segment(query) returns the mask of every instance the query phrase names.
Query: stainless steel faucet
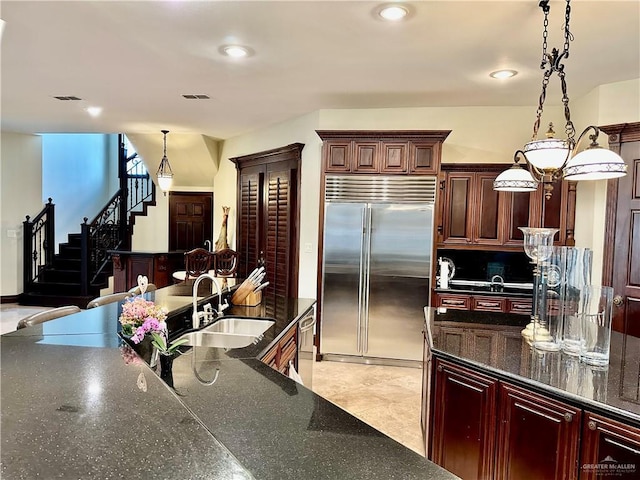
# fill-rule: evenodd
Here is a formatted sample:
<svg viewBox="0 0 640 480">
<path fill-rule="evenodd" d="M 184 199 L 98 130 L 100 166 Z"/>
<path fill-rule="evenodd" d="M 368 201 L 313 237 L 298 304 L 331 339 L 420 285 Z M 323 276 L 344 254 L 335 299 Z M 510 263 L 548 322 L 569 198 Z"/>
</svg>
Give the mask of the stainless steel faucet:
<svg viewBox="0 0 640 480">
<path fill-rule="evenodd" d="M 212 244 L 211 240 L 208 240 L 208 239 L 204 241 L 204 243 L 207 247 L 209 252 L 212 252 Z"/>
<path fill-rule="evenodd" d="M 192 303 L 192 318 L 193 328 L 200 328 L 200 322 L 201 318 L 207 318 L 211 314 L 208 312 L 197 312 L 198 287 L 200 282 L 205 278 L 207 278 L 211 280 L 216 289 L 218 297 L 218 307 L 214 313 L 215 318 L 222 315 L 224 309 L 229 305 L 223 305 L 222 300 L 222 292 L 220 286 L 213 275 L 206 273 L 197 277 L 193 284 Z"/>
<path fill-rule="evenodd" d="M 503 277 L 497 274 L 491 278 L 491 287 L 492 291 L 497 288 L 501 290 L 498 291 L 501 291 L 504 286 L 504 281 Z"/>
</svg>

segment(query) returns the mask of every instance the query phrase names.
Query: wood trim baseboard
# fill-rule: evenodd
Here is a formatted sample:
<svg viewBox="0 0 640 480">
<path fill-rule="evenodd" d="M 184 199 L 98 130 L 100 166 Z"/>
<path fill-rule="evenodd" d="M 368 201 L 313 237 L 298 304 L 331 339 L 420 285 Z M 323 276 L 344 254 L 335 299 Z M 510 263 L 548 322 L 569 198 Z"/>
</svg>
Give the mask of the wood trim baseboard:
<svg viewBox="0 0 640 480">
<path fill-rule="evenodd" d="M 0 297 L 0 302 L 1 304 L 12 303 L 17 303 L 19 302 L 20 294 L 15 295 L 1 296 Z"/>
</svg>

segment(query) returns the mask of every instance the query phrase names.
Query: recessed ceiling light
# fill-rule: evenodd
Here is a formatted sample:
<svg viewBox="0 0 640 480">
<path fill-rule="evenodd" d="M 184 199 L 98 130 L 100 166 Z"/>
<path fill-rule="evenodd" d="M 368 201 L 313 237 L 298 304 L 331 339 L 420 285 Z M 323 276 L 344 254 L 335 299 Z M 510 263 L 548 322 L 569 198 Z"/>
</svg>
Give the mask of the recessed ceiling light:
<svg viewBox="0 0 640 480">
<path fill-rule="evenodd" d="M 102 107 L 90 106 L 92 107 L 87 107 L 86 110 L 89 115 L 93 117 L 98 117 L 102 112 Z"/>
<path fill-rule="evenodd" d="M 401 20 L 407 16 L 409 12 L 407 8 L 401 5 L 395 4 L 381 6 L 378 12 L 379 16 L 388 21 L 397 21 Z"/>
<path fill-rule="evenodd" d="M 518 72 L 514 70 L 511 70 L 507 69 L 505 70 L 501 70 L 495 71 L 489 74 L 490 77 L 498 79 L 503 79 L 510 78 L 518 74 Z"/>
<path fill-rule="evenodd" d="M 230 57 L 236 58 L 240 58 L 245 57 L 249 55 L 249 50 L 245 47 L 237 45 L 229 45 L 222 47 L 222 52 L 226 55 Z"/>
</svg>

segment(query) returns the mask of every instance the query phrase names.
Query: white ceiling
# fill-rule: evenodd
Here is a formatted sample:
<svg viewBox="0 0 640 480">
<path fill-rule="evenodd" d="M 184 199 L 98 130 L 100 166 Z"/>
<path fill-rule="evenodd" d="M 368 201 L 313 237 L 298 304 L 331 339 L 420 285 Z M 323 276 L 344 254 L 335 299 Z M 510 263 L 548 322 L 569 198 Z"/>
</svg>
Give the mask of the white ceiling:
<svg viewBox="0 0 640 480">
<path fill-rule="evenodd" d="M 224 139 L 319 109 L 340 108 L 439 106 L 536 105 L 542 78 L 540 67 L 543 16 L 537 0 L 495 1 L 406 1 L 413 12 L 409 19 L 393 25 L 376 19 L 374 12 L 379 3 L 367 1 L 129 1 L 1 1 L 0 16 L 6 23 L 2 40 L 1 100 L 2 130 L 18 132 L 121 132 L 158 133 L 163 127 L 177 133 L 197 133 Z M 608 1 L 573 0 L 570 26 L 575 38 L 565 65 L 570 98 L 580 98 L 598 85 L 640 78 L 640 0 Z M 549 47 L 561 47 L 565 1 L 551 0 Z M 255 54 L 239 62 L 218 54 L 220 45 L 237 42 L 252 48 Z M 499 68 L 514 68 L 521 73 L 507 82 L 490 79 L 488 73 Z M 553 77 L 546 104 L 560 104 L 559 81 Z M 91 118 L 82 110 L 93 104 L 104 108 L 101 118 Z M 203 101 L 182 99 L 182 94 L 208 94 L 212 99 Z M 58 95 L 76 95 L 83 100 L 78 102 L 55 100 Z"/>
</svg>

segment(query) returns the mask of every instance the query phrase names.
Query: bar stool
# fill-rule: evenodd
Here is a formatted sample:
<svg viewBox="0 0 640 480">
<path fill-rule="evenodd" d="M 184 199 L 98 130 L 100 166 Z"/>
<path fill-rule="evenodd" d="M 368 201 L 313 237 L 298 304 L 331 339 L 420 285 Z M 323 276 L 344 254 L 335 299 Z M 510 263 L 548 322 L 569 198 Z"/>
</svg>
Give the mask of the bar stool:
<svg viewBox="0 0 640 480">
<path fill-rule="evenodd" d="M 36 313 L 20 319 L 17 325 L 17 329 L 22 329 L 31 326 L 39 324 L 75 313 L 78 313 L 82 310 L 76 306 L 64 306 L 56 308 Z"/>
<path fill-rule="evenodd" d="M 180 282 L 193 280 L 205 273 L 209 273 L 215 276 L 215 273 L 212 269 L 212 264 L 214 260 L 214 254 L 203 248 L 196 248 L 184 253 L 185 263 L 185 270 L 174 272 L 172 276 L 175 281 Z"/>
<path fill-rule="evenodd" d="M 132 296 L 132 292 L 120 292 L 106 295 L 96 298 L 90 301 L 87 305 L 87 309 L 93 308 L 111 303 L 118 302 L 122 301 Z"/>
</svg>

